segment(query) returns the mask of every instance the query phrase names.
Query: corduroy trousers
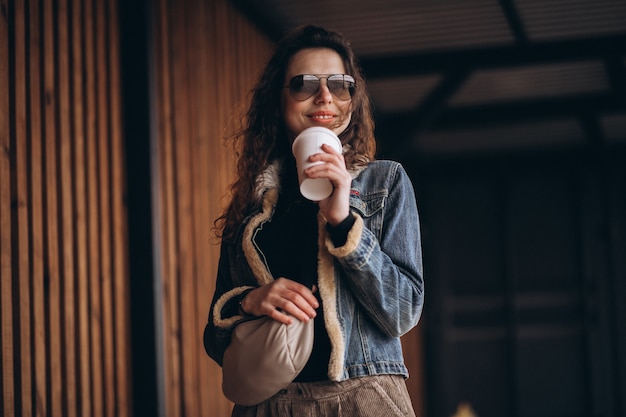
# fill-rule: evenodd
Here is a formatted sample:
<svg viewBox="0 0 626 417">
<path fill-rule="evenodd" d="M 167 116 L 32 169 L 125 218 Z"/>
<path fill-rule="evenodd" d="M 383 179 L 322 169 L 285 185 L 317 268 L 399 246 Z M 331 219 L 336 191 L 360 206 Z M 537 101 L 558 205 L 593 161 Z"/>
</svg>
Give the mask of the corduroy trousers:
<svg viewBox="0 0 626 417">
<path fill-rule="evenodd" d="M 327 381 L 308 383 L 292 383 L 271 398 L 258 405 L 248 407 L 235 405 L 231 417 L 396 417 L 415 417 L 415 415 L 403 376 L 397 375 L 378 375 L 351 379 L 340 382 Z"/>
</svg>

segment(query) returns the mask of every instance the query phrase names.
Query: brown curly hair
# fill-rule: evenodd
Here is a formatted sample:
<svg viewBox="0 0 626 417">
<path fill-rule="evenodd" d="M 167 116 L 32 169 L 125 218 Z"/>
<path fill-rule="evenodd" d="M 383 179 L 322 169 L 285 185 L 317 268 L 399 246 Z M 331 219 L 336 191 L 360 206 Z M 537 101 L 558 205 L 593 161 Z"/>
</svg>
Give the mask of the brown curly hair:
<svg viewBox="0 0 626 417">
<path fill-rule="evenodd" d="M 281 111 L 281 93 L 287 67 L 292 57 L 302 49 L 315 48 L 328 48 L 337 52 L 342 58 L 346 72 L 354 77 L 356 86 L 351 105 L 352 113 L 350 124 L 339 136 L 344 148 L 344 156 L 348 169 L 362 165 L 374 159 L 375 149 L 374 125 L 370 103 L 364 84 L 364 78 L 360 67 L 348 41 L 338 32 L 317 26 L 308 25 L 296 29 L 279 42 L 275 51 L 265 68 L 257 85 L 252 92 L 250 107 L 242 121 L 242 128 L 231 137 L 237 154 L 237 178 L 231 185 L 232 200 L 220 217 L 215 220 L 216 233 L 223 238 L 228 238 L 233 236 L 237 227 L 253 209 L 257 208 L 260 204 L 256 197 L 256 189 L 259 176 L 272 162 L 285 160 L 291 156 L 286 129 Z"/>
</svg>

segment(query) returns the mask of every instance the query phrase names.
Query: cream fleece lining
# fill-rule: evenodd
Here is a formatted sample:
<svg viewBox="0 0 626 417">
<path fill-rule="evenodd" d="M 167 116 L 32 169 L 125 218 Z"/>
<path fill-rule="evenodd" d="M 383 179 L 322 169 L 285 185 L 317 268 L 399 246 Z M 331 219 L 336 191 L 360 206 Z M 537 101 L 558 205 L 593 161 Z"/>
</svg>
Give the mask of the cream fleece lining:
<svg viewBox="0 0 626 417">
<path fill-rule="evenodd" d="M 336 294 L 336 286 L 334 266 L 334 260 L 324 243 L 327 238 L 326 220 L 322 214 L 318 212 L 318 285 L 321 297 L 323 302 L 325 325 L 332 346 L 330 358 L 329 362 L 328 375 L 331 380 L 339 381 L 343 373 L 345 346 L 338 317 Z"/>
<path fill-rule="evenodd" d="M 320 244 L 324 244 L 324 243 L 330 254 L 338 258 L 341 258 L 346 256 L 355 250 L 360 240 L 364 225 L 362 217 L 355 213 L 353 213 L 356 218 L 355 222 L 348 234 L 347 239 L 343 246 L 335 247 L 332 241 L 329 236 L 327 236 L 325 242 L 321 242 Z"/>
<path fill-rule="evenodd" d="M 242 245 L 243 251 L 251 269 L 260 287 L 273 281 L 274 279 L 266 267 L 258 252 L 254 246 L 253 241 L 253 234 L 261 223 L 270 217 L 278 199 L 278 191 L 275 189 L 269 189 L 266 193 L 263 203 L 262 211 L 251 219 L 245 228 L 242 240 Z"/>
<path fill-rule="evenodd" d="M 252 289 L 255 287 L 247 286 L 243 286 L 241 287 L 237 287 L 223 294 L 216 302 L 214 306 L 213 313 L 214 311 L 213 319 L 215 326 L 225 328 L 231 327 L 235 324 L 240 320 L 244 319 L 245 317 L 241 315 L 236 315 L 222 320 L 221 312 L 225 305 L 230 299 L 239 295 L 248 289 Z"/>
</svg>

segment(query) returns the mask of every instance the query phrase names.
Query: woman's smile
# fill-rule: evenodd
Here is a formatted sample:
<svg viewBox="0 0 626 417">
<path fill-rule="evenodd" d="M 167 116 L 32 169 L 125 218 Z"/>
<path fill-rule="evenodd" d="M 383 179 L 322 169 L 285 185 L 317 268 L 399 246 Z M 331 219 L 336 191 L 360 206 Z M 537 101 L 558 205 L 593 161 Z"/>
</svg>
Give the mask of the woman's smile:
<svg viewBox="0 0 626 417">
<path fill-rule="evenodd" d="M 322 124 L 328 124 L 333 122 L 336 117 L 336 114 L 332 112 L 326 111 L 319 111 L 309 114 L 308 116 L 311 120 L 317 123 Z"/>
</svg>

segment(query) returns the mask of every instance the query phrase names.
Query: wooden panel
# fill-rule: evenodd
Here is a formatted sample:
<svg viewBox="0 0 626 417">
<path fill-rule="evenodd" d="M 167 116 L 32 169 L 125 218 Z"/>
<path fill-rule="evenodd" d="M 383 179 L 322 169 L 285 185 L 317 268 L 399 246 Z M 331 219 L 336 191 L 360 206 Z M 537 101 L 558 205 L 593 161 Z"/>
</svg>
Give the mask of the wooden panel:
<svg viewBox="0 0 626 417">
<path fill-rule="evenodd" d="M 129 416 L 128 279 L 125 236 L 124 177 L 121 130 L 116 1 L 110 0 L 39 2 L 31 1 L 0 1 L 0 85 L 10 87 L 0 95 L 0 243 L 1 274 L 0 319 L 2 326 L 0 345 L 2 350 L 0 414 L 8 416 Z"/>
<path fill-rule="evenodd" d="M 32 383 L 32 358 L 30 340 L 31 329 L 29 317 L 30 307 L 30 292 L 29 261 L 28 256 L 30 244 L 28 240 L 29 232 L 28 218 L 29 214 L 29 197 L 27 191 L 28 172 L 27 167 L 27 146 L 26 141 L 16 141 L 14 146 L 15 166 L 15 177 L 16 219 L 15 223 L 17 235 L 17 244 L 13 246 L 17 249 L 17 282 L 19 309 L 15 318 L 19 325 L 14 327 L 14 336 L 18 341 L 19 351 L 15 353 L 19 358 L 21 372 L 20 391 L 29 390 Z M 15 72 L 15 137 L 27 137 L 27 132 L 26 47 L 26 14 L 25 5 L 21 2 L 15 5 Z M 23 397 L 20 403 L 23 415 L 32 415 L 32 403 Z"/>
<path fill-rule="evenodd" d="M 14 376 L 13 324 L 12 297 L 13 284 L 11 259 L 12 255 L 11 234 L 11 204 L 12 200 L 11 189 L 11 182 L 14 178 L 11 171 L 11 156 L 10 135 L 11 125 L 9 103 L 9 94 L 5 94 L 5 89 L 11 85 L 9 62 L 9 23 L 7 19 L 8 3 L 3 0 L 0 4 L 1 10 L 5 11 L 0 17 L 0 81 L 3 91 L 0 95 L 0 327 L 0 352 L 1 356 L 0 369 L 0 385 L 2 389 L 2 397 L 0 397 L 0 409 L 4 415 L 13 415 L 15 410 L 14 397 L 15 393 Z"/>
<path fill-rule="evenodd" d="M 86 164 L 85 180 L 87 189 L 85 196 L 86 200 L 86 213 L 88 269 L 88 291 L 87 295 L 88 305 L 88 332 L 89 360 L 91 371 L 96 377 L 89 376 L 89 381 L 91 385 L 90 399 L 91 403 L 91 414 L 95 417 L 100 417 L 104 415 L 102 376 L 103 372 L 102 361 L 102 327 L 101 323 L 102 315 L 99 287 L 100 269 L 98 220 L 100 215 L 98 208 L 97 151 L 97 83 L 96 76 L 97 66 L 96 62 L 95 25 L 95 10 L 94 1 L 85 1 L 85 26 L 84 37 L 86 90 L 85 94 L 86 140 L 85 154 Z"/>
<path fill-rule="evenodd" d="M 195 0 L 173 3 L 161 0 L 155 8 L 156 113 L 158 117 L 157 160 L 159 242 L 162 253 L 157 255 L 160 262 L 162 292 L 165 382 L 165 414 L 169 416 L 228 415 L 232 404 L 221 395 L 221 373 L 219 367 L 208 358 L 202 346 L 202 334 L 213 292 L 219 249 L 212 229 L 213 221 L 223 209 L 223 197 L 233 177 L 234 163 L 231 150 L 223 147 L 224 132 L 238 105 L 245 99 L 269 53 L 271 44 L 264 38 L 224 0 L 210 2 Z"/>
<path fill-rule="evenodd" d="M 77 394 L 81 399 L 78 410 L 80 416 L 91 415 L 91 388 L 89 359 L 90 355 L 89 324 L 88 262 L 87 229 L 87 202 L 85 197 L 87 193 L 86 170 L 85 118 L 86 104 L 85 98 L 86 92 L 90 90 L 83 85 L 86 78 L 83 69 L 85 64 L 84 41 L 85 7 L 82 2 L 72 2 L 72 45 L 73 63 L 72 74 L 72 108 L 74 115 L 72 122 L 72 135 L 74 139 L 74 157 L 72 162 L 74 169 L 74 179 L 73 183 L 74 195 L 83 197 L 76 199 L 74 218 L 74 239 L 76 247 L 75 258 L 75 270 L 77 277 L 83 277 L 76 282 L 77 348 L 77 355 L 83 359 L 78 365 L 77 376 L 79 383 Z"/>
<path fill-rule="evenodd" d="M 130 326 L 129 319 L 130 315 L 128 281 L 128 265 L 127 254 L 125 197 L 126 193 L 125 179 L 126 175 L 122 129 L 122 109 L 120 92 L 121 88 L 119 55 L 115 53 L 120 42 L 117 23 L 118 5 L 117 1 L 108 1 L 107 42 L 108 83 L 107 90 L 116 94 L 108 94 L 110 141 L 110 160 L 111 182 L 110 186 L 111 224 L 111 265 L 112 294 L 111 305 L 113 314 L 112 331 L 112 340 L 113 344 L 110 348 L 113 354 L 114 360 L 110 365 L 114 372 L 113 388 L 114 395 L 109 412 L 116 417 L 126 417 L 131 415 L 130 385 L 131 381 L 130 360 Z"/>
<path fill-rule="evenodd" d="M 47 349 L 44 324 L 46 315 L 45 310 L 44 273 L 44 222 L 42 138 L 43 126 L 43 115 L 41 110 L 43 99 L 41 88 L 42 83 L 41 58 L 42 15 L 39 4 L 30 1 L 28 10 L 30 23 L 28 36 L 29 60 L 30 107 L 28 116 L 30 131 L 26 139 L 30 152 L 30 173 L 31 229 L 29 238 L 32 242 L 32 252 L 27 253 L 32 265 L 31 277 L 32 299 L 32 322 L 39 324 L 33 327 L 34 365 L 34 396 L 30 398 L 29 391 L 23 391 L 21 395 L 25 402 L 30 402 L 37 416 L 47 415 L 49 402 L 46 392 L 46 384 L 48 372 L 46 355 Z"/>
</svg>

